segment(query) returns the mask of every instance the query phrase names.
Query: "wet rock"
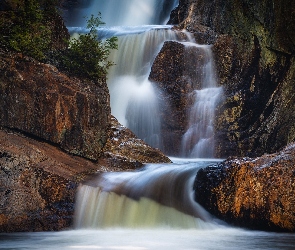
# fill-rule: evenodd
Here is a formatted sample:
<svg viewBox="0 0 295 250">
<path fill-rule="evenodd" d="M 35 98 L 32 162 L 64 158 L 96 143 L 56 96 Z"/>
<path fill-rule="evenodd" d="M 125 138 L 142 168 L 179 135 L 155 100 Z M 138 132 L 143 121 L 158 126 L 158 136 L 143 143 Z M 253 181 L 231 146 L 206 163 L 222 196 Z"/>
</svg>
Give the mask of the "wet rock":
<svg viewBox="0 0 295 250">
<path fill-rule="evenodd" d="M 279 153 L 264 155 L 258 158 L 231 158 L 217 165 L 208 167 L 199 171 L 194 183 L 195 197 L 196 201 L 215 216 L 233 225 L 259 230 L 295 232 L 295 214 L 294 210 L 295 202 L 295 144 L 291 144 Z"/>
<path fill-rule="evenodd" d="M 153 148 L 137 137 L 132 131 L 125 127 L 120 124 L 115 117 L 111 117 L 111 128 L 109 136 L 106 144 L 104 148 L 104 156 L 109 163 L 112 167 L 116 167 L 121 170 L 126 170 L 135 169 L 141 167 L 145 163 L 169 163 L 172 161 L 166 156 L 158 149 Z"/>
</svg>

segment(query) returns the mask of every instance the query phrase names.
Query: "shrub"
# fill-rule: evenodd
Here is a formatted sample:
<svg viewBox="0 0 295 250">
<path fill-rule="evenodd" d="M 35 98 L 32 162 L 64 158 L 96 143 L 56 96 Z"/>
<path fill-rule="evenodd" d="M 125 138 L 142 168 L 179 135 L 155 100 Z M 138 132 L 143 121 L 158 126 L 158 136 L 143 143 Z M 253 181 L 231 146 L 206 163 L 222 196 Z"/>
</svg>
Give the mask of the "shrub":
<svg viewBox="0 0 295 250">
<path fill-rule="evenodd" d="M 74 75 L 86 77 L 92 79 L 97 79 L 106 77 L 107 71 L 112 64 L 113 66 L 113 62 L 108 61 L 108 57 L 112 49 L 117 49 L 117 38 L 113 37 L 102 41 L 98 39 L 97 28 L 105 23 L 101 21 L 101 14 L 99 13 L 97 17 L 91 16 L 87 21 L 87 27 L 89 30 L 89 32 L 85 34 L 80 34 L 78 39 L 74 38 L 70 40 L 68 49 L 62 56 L 62 67 Z"/>
<path fill-rule="evenodd" d="M 43 7 L 42 9 L 38 0 L 26 0 L 22 1 L 14 0 L 10 2 L 10 8 L 1 17 L 0 25 L 1 33 L 0 40 L 1 46 L 7 48 L 7 49 L 16 51 L 40 60 L 44 59 L 45 53 L 49 48 L 51 36 L 51 32 L 50 27 L 46 26 Z"/>
</svg>

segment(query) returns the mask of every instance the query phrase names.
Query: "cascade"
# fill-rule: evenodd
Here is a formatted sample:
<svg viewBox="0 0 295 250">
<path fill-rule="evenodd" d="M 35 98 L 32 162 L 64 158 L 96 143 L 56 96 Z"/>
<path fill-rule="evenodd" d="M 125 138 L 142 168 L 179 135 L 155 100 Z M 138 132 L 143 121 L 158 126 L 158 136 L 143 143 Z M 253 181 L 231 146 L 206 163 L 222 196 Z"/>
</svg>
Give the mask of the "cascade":
<svg viewBox="0 0 295 250">
<path fill-rule="evenodd" d="M 182 141 L 184 156 L 203 157 L 213 157 L 213 151 L 205 154 L 198 153 L 200 148 L 208 152 L 213 142 L 213 125 L 215 104 L 221 91 L 217 86 L 214 76 L 214 69 L 210 46 L 197 45 L 192 37 L 186 32 L 173 30 L 159 21 L 167 19 L 161 9 L 170 10 L 178 1 L 163 0 L 135 1 L 122 2 L 112 1 L 92 1 L 91 6 L 99 6 L 103 16 L 106 10 L 122 8 L 129 16 L 123 19 L 119 17 L 113 18 L 123 26 L 105 27 L 98 30 L 101 39 L 107 38 L 111 36 L 118 36 L 118 50 L 111 53 L 109 59 L 117 64 L 110 69 L 107 81 L 110 93 L 112 114 L 124 125 L 129 128 L 139 137 L 143 139 L 152 146 L 161 148 L 161 120 L 159 114 L 159 100 L 160 90 L 148 78 L 153 62 L 165 41 L 176 41 L 188 47 L 194 46 L 198 47 L 204 59 L 196 71 L 200 74 L 201 89 L 190 94 L 196 98 L 189 115 L 190 119 L 188 129 Z M 192 187 L 194 178 L 199 168 L 208 165 L 207 161 L 187 162 L 182 162 L 171 165 L 149 165 L 139 171 L 130 173 L 105 173 L 79 187 L 77 198 L 75 224 L 77 228 L 133 227 L 161 227 L 194 228 L 213 227 L 214 221 L 208 213 L 194 201 Z M 139 2 L 142 7 L 137 9 L 141 14 L 139 18 L 132 10 Z M 149 15 L 149 8 L 160 10 L 157 14 Z M 71 32 L 82 31 L 80 27 L 73 27 Z M 124 26 L 129 24 L 131 15 L 134 19 L 131 26 Z"/>
<path fill-rule="evenodd" d="M 109 59 L 117 64 L 110 69 L 108 76 L 108 86 L 110 91 L 112 114 L 117 118 L 120 123 L 129 128 L 140 138 L 145 140 L 149 144 L 155 147 L 161 148 L 161 122 L 159 114 L 159 99 L 158 97 L 160 92 L 157 88 L 148 78 L 151 69 L 152 63 L 160 50 L 164 42 L 168 40 L 179 40 L 183 39 L 179 31 L 173 31 L 165 26 L 158 28 L 147 26 L 148 30 L 143 33 L 137 34 L 130 34 L 118 37 L 118 51 L 113 51 Z"/>
</svg>

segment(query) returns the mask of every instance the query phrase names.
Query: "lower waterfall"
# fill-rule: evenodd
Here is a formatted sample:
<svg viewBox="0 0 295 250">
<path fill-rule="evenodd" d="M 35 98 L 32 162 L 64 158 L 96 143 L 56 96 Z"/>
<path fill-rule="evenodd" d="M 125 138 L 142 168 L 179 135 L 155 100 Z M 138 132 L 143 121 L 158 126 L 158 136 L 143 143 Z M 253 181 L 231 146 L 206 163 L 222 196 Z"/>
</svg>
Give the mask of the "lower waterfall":
<svg viewBox="0 0 295 250">
<path fill-rule="evenodd" d="M 150 164 L 135 172 L 111 173 L 103 173 L 92 180 L 79 187 L 76 204 L 75 223 L 75 228 L 119 228 L 123 227 L 132 228 L 180 228 L 185 229 L 200 228 L 215 228 L 216 224 L 213 218 L 199 204 L 194 201 L 192 188 L 194 179 L 197 172 L 200 168 L 216 161 L 217 160 L 203 160 L 195 161 L 175 159 L 175 164 Z"/>
</svg>

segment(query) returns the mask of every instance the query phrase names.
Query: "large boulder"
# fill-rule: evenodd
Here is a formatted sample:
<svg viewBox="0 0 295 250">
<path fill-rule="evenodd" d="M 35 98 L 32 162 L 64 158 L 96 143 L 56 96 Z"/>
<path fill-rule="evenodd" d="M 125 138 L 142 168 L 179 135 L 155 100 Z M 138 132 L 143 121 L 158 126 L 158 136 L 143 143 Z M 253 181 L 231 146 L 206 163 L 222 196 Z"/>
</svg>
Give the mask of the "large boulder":
<svg viewBox="0 0 295 250">
<path fill-rule="evenodd" d="M 171 163 L 171 160 L 160 151 L 159 149 L 153 148 L 140 139 L 129 129 L 120 124 L 115 117 L 112 116 L 111 121 L 111 127 L 107 142 L 103 150 L 104 152 L 104 157 L 108 164 L 121 170 L 120 171 L 133 169 L 138 168 L 142 166 L 146 163 Z"/>
<path fill-rule="evenodd" d="M 92 160 L 97 160 L 102 154 L 102 150 L 107 140 L 111 114 L 110 113 L 109 94 L 107 86 L 105 82 L 94 82 L 69 77 L 61 73 L 52 65 L 40 63 L 30 58 L 19 55 L 0 52 L 0 126 L 23 132 L 58 145 L 69 153 L 82 156 Z"/>
<path fill-rule="evenodd" d="M 279 153 L 264 155 L 258 158 L 231 158 L 217 165 L 213 165 L 199 171 L 194 183 L 195 197 L 196 201 L 211 213 L 221 219 L 233 225 L 259 230 L 284 231 L 295 231 L 295 164 L 295 144 L 291 144 Z"/>
<path fill-rule="evenodd" d="M 47 143 L 38 141 L 24 136 L 7 131 L 0 130 L 0 228 L 0 232 L 61 230 L 71 226 L 73 217 L 75 195 L 78 182 L 82 180 L 89 174 L 107 170 L 106 166 L 94 164 L 93 162 L 76 156 L 71 156 L 54 146 Z"/>
</svg>

